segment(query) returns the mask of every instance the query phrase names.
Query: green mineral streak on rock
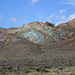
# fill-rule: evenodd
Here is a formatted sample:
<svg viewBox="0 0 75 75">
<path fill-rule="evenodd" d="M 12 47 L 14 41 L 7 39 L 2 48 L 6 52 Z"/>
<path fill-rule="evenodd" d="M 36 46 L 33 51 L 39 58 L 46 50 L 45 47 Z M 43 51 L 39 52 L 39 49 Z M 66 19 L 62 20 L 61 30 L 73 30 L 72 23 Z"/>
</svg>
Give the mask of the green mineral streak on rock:
<svg viewBox="0 0 75 75">
<path fill-rule="evenodd" d="M 31 23 L 25 26 L 21 27 L 17 29 L 13 29 L 8 31 L 9 34 L 18 34 L 18 36 L 20 36 L 29 40 L 35 43 L 38 42 L 36 43 L 41 43 L 39 42 L 44 43 L 48 41 L 49 41 L 49 39 L 55 41 L 63 40 L 61 39 L 65 36 L 63 35 L 66 35 L 66 33 L 57 29 L 54 27 L 49 26 L 44 24 L 45 23 L 34 22 L 32 23 Z M 17 38 L 13 38 L 11 39 L 13 42 L 17 40 Z M 48 38 L 47 40 L 46 38 L 47 36 Z M 67 34 L 70 35 L 72 34 Z M 51 39 L 52 38 L 54 39 Z"/>
</svg>

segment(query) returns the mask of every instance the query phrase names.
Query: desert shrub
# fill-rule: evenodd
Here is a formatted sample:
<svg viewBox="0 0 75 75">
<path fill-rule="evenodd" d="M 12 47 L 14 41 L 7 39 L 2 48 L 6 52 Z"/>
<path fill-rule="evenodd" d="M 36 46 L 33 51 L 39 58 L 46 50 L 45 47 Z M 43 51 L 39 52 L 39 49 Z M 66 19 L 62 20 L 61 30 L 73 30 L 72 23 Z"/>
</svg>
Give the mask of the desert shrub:
<svg viewBox="0 0 75 75">
<path fill-rule="evenodd" d="M 36 71 L 39 72 L 41 71 L 41 68 L 37 68 Z"/>
<path fill-rule="evenodd" d="M 1 70 L 0 69 L 0 74 L 5 74 L 5 71 Z"/>
<path fill-rule="evenodd" d="M 11 70 L 14 72 L 15 72 L 19 71 L 16 69 Z"/>
<path fill-rule="evenodd" d="M 75 68 L 72 68 L 71 71 L 75 71 Z"/>
<path fill-rule="evenodd" d="M 8 67 L 8 70 L 12 70 L 12 67 Z"/>
<path fill-rule="evenodd" d="M 63 70 L 62 66 L 61 68 L 60 66 L 59 70 Z"/>
<path fill-rule="evenodd" d="M 75 73 L 70 73 L 70 75 L 75 75 Z"/>
<path fill-rule="evenodd" d="M 20 72 L 16 69 L 15 69 L 13 70 L 12 71 L 13 75 L 18 75 L 19 73 Z"/>
<path fill-rule="evenodd" d="M 70 66 L 72 66 L 72 60 L 70 60 L 69 63 Z"/>
<path fill-rule="evenodd" d="M 70 72 L 70 69 L 66 69 L 65 72 Z"/>
<path fill-rule="evenodd" d="M 39 72 L 47 72 L 47 70 L 42 68 L 37 68 L 36 71 Z"/>
<path fill-rule="evenodd" d="M 14 69 L 15 70 L 12 70 L 13 75 L 18 75 L 19 73 L 19 71 Z"/>
<path fill-rule="evenodd" d="M 29 70 L 26 70 L 22 73 L 26 74 L 32 72 L 32 71 L 28 69 Z"/>
<path fill-rule="evenodd" d="M 45 68 L 51 68 L 51 64 L 50 66 L 45 66 Z"/>
<path fill-rule="evenodd" d="M 14 70 L 13 75 L 18 75 L 19 73 L 20 72 L 15 72 Z"/>
</svg>

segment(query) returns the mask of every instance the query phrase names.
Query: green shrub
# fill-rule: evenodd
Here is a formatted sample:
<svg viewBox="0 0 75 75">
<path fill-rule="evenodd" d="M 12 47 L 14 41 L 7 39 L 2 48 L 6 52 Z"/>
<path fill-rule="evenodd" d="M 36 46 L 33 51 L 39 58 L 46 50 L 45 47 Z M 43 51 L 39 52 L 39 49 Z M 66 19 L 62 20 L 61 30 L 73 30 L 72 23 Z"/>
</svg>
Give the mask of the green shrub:
<svg viewBox="0 0 75 75">
<path fill-rule="evenodd" d="M 15 69 L 13 70 L 12 71 L 13 75 L 18 75 L 19 73 L 19 71 Z"/>
<path fill-rule="evenodd" d="M 37 68 L 36 71 L 39 72 L 41 71 L 41 68 Z"/>
<path fill-rule="evenodd" d="M 18 75 L 20 73 L 16 72 L 13 72 L 13 75 Z"/>
<path fill-rule="evenodd" d="M 8 67 L 8 70 L 12 70 L 12 67 Z"/>
<path fill-rule="evenodd" d="M 47 72 L 47 70 L 42 68 L 37 68 L 36 71 L 39 72 Z"/>
<path fill-rule="evenodd" d="M 1 70 L 0 69 L 0 74 L 5 74 L 5 71 Z"/>
<path fill-rule="evenodd" d="M 32 71 L 28 69 L 29 70 L 26 70 L 22 73 L 26 74 L 32 72 Z"/>
<path fill-rule="evenodd" d="M 72 66 L 72 60 L 70 60 L 69 63 L 70 66 Z"/>
</svg>

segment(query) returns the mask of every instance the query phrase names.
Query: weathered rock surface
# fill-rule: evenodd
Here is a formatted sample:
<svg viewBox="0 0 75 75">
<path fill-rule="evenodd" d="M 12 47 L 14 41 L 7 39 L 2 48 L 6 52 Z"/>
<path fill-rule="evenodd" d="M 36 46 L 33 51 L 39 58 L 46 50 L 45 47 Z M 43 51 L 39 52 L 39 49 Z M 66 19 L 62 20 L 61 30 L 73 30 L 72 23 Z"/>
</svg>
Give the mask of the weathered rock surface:
<svg viewBox="0 0 75 75">
<path fill-rule="evenodd" d="M 68 65 L 66 66 L 71 66 L 75 65 L 75 59 L 74 61 L 75 57 L 75 20 L 72 20 L 66 23 L 62 24 L 61 24 L 56 27 L 52 24 L 48 22 L 44 23 L 40 22 L 33 22 L 26 25 L 23 25 L 23 27 L 15 28 L 14 27 L 12 28 L 6 29 L 0 28 L 0 67 L 3 68 L 2 64 L 3 65 L 7 68 L 12 66 L 14 68 L 16 67 L 22 69 L 33 68 L 42 67 L 46 68 L 44 67 L 49 67 L 53 66 L 52 67 L 64 66 Z"/>
<path fill-rule="evenodd" d="M 17 28 L 12 28 L 7 31 L 7 34 L 9 34 L 6 38 L 6 42 L 10 43 L 8 42 L 13 41 L 11 42 L 15 41 L 14 42 L 20 39 L 17 39 L 17 37 L 22 37 L 34 43 L 43 44 L 44 44 L 48 45 L 53 44 L 66 39 L 71 38 L 73 33 L 69 32 L 71 33 L 64 31 L 62 31 L 58 29 L 54 26 L 55 25 L 48 22 L 44 23 L 36 22 L 32 22 L 34 23 L 30 23 L 26 25 L 23 25 L 23 27 Z M 14 38 L 13 35 L 16 35 Z"/>
</svg>

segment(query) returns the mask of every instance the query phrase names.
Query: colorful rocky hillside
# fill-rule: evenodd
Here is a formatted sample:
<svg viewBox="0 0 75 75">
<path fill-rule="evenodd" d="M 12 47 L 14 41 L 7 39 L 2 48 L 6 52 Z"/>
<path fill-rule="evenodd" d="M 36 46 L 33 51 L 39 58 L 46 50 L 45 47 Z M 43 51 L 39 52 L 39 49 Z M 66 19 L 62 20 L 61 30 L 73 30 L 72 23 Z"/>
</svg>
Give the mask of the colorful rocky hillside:
<svg viewBox="0 0 75 75">
<path fill-rule="evenodd" d="M 26 25 L 21 26 L 23 27 L 15 28 L 13 27 L 8 29 L 0 28 L 0 69 L 9 69 L 9 67 L 12 67 L 12 69 L 19 69 L 23 70 L 28 69 L 35 69 L 40 67 L 43 68 L 48 68 L 62 66 L 67 67 L 74 66 L 75 64 L 75 19 L 73 20 L 72 20 L 66 23 L 61 24 L 56 27 L 55 28 L 54 24 L 48 22 L 44 23 L 40 22 L 33 22 Z"/>
<path fill-rule="evenodd" d="M 68 32 L 57 29 L 54 25 L 54 24 L 49 23 L 49 22 L 44 23 L 36 22 L 32 22 L 34 23 L 30 23 L 26 25 L 23 25 L 23 27 L 17 28 L 4 29 L 0 29 L 0 43 L 3 47 L 4 44 L 4 46 L 8 45 L 13 42 L 15 42 L 21 40 L 21 38 L 24 38 L 34 43 L 43 44 L 48 45 L 56 43 L 60 41 L 68 39 L 72 37 L 73 36 L 73 32 Z"/>
</svg>

